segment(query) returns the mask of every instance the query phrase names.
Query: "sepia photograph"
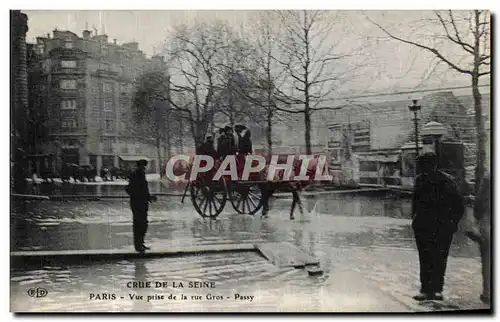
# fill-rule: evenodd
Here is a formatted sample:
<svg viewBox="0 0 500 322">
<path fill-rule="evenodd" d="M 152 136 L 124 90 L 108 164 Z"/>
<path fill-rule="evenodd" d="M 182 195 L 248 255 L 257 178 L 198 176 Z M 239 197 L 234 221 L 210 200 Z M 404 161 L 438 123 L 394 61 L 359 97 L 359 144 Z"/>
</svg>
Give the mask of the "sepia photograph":
<svg viewBox="0 0 500 322">
<path fill-rule="evenodd" d="M 189 313 L 193 312 L 272 313 L 492 313 L 491 242 L 491 124 L 492 102 L 491 57 L 492 13 L 488 10 L 148 10 L 11 10 L 10 14 L 10 312 L 17 313 Z"/>
</svg>

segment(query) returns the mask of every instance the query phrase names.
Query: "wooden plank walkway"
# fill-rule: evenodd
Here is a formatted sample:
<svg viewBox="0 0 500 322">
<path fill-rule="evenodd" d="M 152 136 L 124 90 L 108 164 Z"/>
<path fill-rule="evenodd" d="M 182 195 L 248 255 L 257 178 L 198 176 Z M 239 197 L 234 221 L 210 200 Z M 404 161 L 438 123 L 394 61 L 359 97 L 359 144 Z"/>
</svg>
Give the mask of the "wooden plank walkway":
<svg viewBox="0 0 500 322">
<path fill-rule="evenodd" d="M 270 243 L 255 244 L 255 246 L 261 253 L 265 257 L 272 263 L 280 268 L 288 267 L 303 268 L 308 265 L 319 265 L 319 260 L 308 254 L 297 247 L 287 242 L 274 242 Z"/>
<path fill-rule="evenodd" d="M 306 197 L 324 195 L 348 194 L 355 194 L 374 193 L 378 193 L 387 192 L 390 190 L 386 188 L 362 188 L 360 189 L 338 190 L 311 191 L 304 191 L 300 193 L 302 196 Z M 291 193 L 280 193 L 282 192 L 273 194 L 273 197 L 281 199 L 286 198 L 291 198 Z"/>
<path fill-rule="evenodd" d="M 139 258 L 157 258 L 188 255 L 195 256 L 209 253 L 232 252 L 257 252 L 279 268 L 293 267 L 298 268 L 311 268 L 313 274 L 319 273 L 309 265 L 318 266 L 320 261 L 308 254 L 297 247 L 287 242 L 270 242 L 271 243 L 248 244 L 222 244 L 172 247 L 161 249 L 154 249 L 148 250 L 143 254 L 136 252 L 132 249 L 122 250 L 111 249 L 89 250 L 71 250 L 49 251 L 15 251 L 10 253 L 11 262 L 15 265 L 42 265 L 48 263 L 62 262 L 63 263 L 76 263 L 117 260 L 127 260 Z"/>
<path fill-rule="evenodd" d="M 48 200 L 51 198 L 48 196 L 42 195 L 38 195 L 20 194 L 11 194 L 11 197 L 16 199 L 27 200 Z"/>
<path fill-rule="evenodd" d="M 154 258 L 189 255 L 198 255 L 210 253 L 229 252 L 259 252 L 253 244 L 217 244 L 215 245 L 208 245 L 173 247 L 157 250 L 153 249 L 149 250 L 142 254 L 132 250 L 115 250 L 111 249 L 89 250 L 72 250 L 50 251 L 19 251 L 10 253 L 11 261 L 18 263 L 29 263 L 38 264 L 48 262 L 70 262 L 75 263 L 88 261 L 117 260 L 122 260 L 140 258 Z"/>
</svg>

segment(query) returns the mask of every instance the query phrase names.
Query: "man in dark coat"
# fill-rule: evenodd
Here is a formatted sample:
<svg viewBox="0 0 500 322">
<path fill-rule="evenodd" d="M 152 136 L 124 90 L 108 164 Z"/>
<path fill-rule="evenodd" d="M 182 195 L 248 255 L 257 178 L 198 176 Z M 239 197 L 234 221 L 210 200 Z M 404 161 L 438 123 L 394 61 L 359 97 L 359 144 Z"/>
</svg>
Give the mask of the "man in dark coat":
<svg viewBox="0 0 500 322">
<path fill-rule="evenodd" d="M 139 160 L 137 163 L 137 169 L 129 176 L 129 183 L 126 190 L 130 197 L 130 204 L 133 215 L 133 224 L 134 246 L 137 251 L 141 253 L 150 248 L 144 245 L 144 239 L 148 225 L 147 214 L 149 207 L 149 202 L 156 201 L 156 197 L 150 195 L 148 185 L 146 178 L 145 171 L 148 161 L 146 160 Z"/>
<path fill-rule="evenodd" d="M 412 209 L 413 220 L 412 225 L 419 254 L 420 266 L 420 277 L 421 285 L 420 294 L 413 298 L 418 301 L 429 300 L 443 300 L 442 294 L 448 255 L 454 234 L 457 229 L 458 224 L 464 213 L 464 202 L 462 197 L 453 177 L 437 169 L 437 162 L 435 153 L 427 153 L 419 157 L 417 161 L 421 172 L 416 178 L 413 196 Z"/>
<path fill-rule="evenodd" d="M 203 155 L 207 155 L 213 157 L 211 158 L 216 158 L 217 154 L 216 150 L 215 152 L 213 136 L 212 135 L 208 135 L 210 136 L 207 136 L 204 143 L 199 147 L 198 154 Z"/>
<path fill-rule="evenodd" d="M 237 149 L 234 136 L 232 127 L 231 126 L 227 126 L 224 128 L 224 132 L 219 139 L 219 142 L 218 149 L 217 153 L 219 157 L 223 158 L 229 155 L 235 155 L 237 151 Z"/>
<path fill-rule="evenodd" d="M 253 149 L 251 139 L 251 134 L 249 130 L 245 126 L 241 125 L 235 125 L 235 130 L 238 140 L 237 144 L 236 144 L 238 151 L 239 154 L 251 154 L 253 153 Z"/>
</svg>

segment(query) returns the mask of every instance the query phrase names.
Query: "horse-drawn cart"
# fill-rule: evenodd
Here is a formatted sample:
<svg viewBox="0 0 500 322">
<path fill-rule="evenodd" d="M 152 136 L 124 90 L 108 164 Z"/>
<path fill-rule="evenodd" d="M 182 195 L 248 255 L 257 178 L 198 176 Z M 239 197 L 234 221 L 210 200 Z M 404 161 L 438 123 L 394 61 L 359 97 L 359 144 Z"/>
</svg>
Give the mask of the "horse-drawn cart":
<svg viewBox="0 0 500 322">
<path fill-rule="evenodd" d="M 218 169 L 221 163 L 220 161 L 215 162 L 214 169 L 203 173 L 198 173 L 195 179 L 188 182 L 183 196 L 182 202 L 189 191 L 193 206 L 202 217 L 215 218 L 220 215 L 227 203 L 229 202 L 237 213 L 253 215 L 263 208 L 267 213 L 269 197 L 277 190 L 292 192 L 295 201 L 299 202 L 297 190 L 299 190 L 311 182 L 313 180 L 303 181 L 297 181 L 293 179 L 299 173 L 301 165 L 301 161 L 295 162 L 293 170 L 289 178 L 283 179 L 283 170 L 277 170 L 273 180 L 268 180 L 267 176 L 269 167 L 268 162 L 262 171 L 250 174 L 247 180 L 241 180 L 243 167 L 242 163 L 246 159 L 237 158 L 238 179 L 234 180 L 229 176 L 223 175 L 218 179 L 214 180 L 214 176 Z M 316 159 L 308 165 L 307 175 L 314 175 L 318 164 Z M 189 176 L 192 168 L 192 163 L 188 163 L 185 176 Z M 326 164 L 323 173 L 328 173 Z"/>
</svg>

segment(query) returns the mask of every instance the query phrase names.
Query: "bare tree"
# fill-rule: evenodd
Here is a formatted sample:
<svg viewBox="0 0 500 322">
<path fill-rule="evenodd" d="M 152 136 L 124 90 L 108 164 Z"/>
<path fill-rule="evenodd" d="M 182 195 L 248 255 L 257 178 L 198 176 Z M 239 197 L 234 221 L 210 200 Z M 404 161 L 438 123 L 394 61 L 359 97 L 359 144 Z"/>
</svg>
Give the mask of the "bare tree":
<svg viewBox="0 0 500 322">
<path fill-rule="evenodd" d="M 352 38 L 348 43 L 341 43 L 347 38 L 342 19 L 339 13 L 328 11 L 304 11 L 284 11 L 279 13 L 284 34 L 280 41 L 280 55 L 272 57 L 284 68 L 287 79 L 286 83 L 280 90 L 280 101 L 287 104 L 287 108 L 277 108 L 288 113 L 295 113 L 304 115 L 306 153 L 311 154 L 311 116 L 313 112 L 332 108 L 325 105 L 332 97 L 335 91 L 349 80 L 353 80 L 357 71 L 365 63 L 357 60 L 364 45 L 359 46 Z M 336 26 L 341 30 L 336 30 Z"/>
<path fill-rule="evenodd" d="M 479 91 L 479 84 L 480 78 L 490 74 L 490 11 L 475 10 L 466 12 L 454 12 L 450 10 L 446 12 L 435 11 L 435 19 L 429 19 L 425 22 L 437 24 L 439 32 L 427 35 L 420 41 L 406 39 L 391 32 L 378 23 L 367 17 L 371 22 L 379 28 L 388 36 L 393 39 L 422 49 L 431 53 L 452 70 L 458 73 L 469 75 L 471 79 L 472 93 L 474 101 L 475 119 L 475 125 L 477 133 L 477 154 L 475 176 L 475 188 L 476 194 L 485 172 L 486 151 L 485 142 L 486 135 L 481 100 L 481 95 Z M 464 55 L 457 55 L 457 50 L 450 53 L 444 47 L 454 45 Z"/>
<path fill-rule="evenodd" d="M 278 56 L 277 40 L 279 36 L 278 27 L 275 22 L 278 16 L 276 11 L 266 11 L 259 13 L 258 18 L 254 26 L 256 38 L 255 43 L 255 55 L 257 66 L 255 70 L 257 74 L 256 84 L 259 92 L 264 95 L 259 95 L 254 101 L 260 106 L 264 113 L 265 126 L 266 130 L 266 136 L 268 148 L 268 155 L 271 156 L 272 154 L 273 121 L 275 121 L 277 115 L 276 92 L 275 88 L 277 83 L 283 80 L 283 68 L 281 68 L 273 57 Z"/>
<path fill-rule="evenodd" d="M 165 149 L 168 153 L 170 150 L 171 133 L 168 125 L 171 121 L 172 114 L 169 105 L 169 91 L 168 86 L 169 78 L 165 70 L 153 70 L 145 73 L 139 78 L 136 90 L 133 99 L 133 118 L 139 127 L 140 137 L 154 141 L 157 152 L 158 167 L 162 165 L 161 153 L 162 143 L 164 147 L 169 147 Z M 168 159 L 168 154 L 164 156 Z"/>
<path fill-rule="evenodd" d="M 169 98 L 172 107 L 180 112 L 190 128 L 193 139 L 197 148 L 201 145 L 219 107 L 216 103 L 216 93 L 222 86 L 220 77 L 218 77 L 223 66 L 223 53 L 228 47 L 227 39 L 230 33 L 229 28 L 223 23 L 217 22 L 210 25 L 198 23 L 192 27 L 183 26 L 176 26 L 168 42 L 168 52 L 171 75 L 170 85 L 172 94 Z"/>
<path fill-rule="evenodd" d="M 219 106 L 218 112 L 228 120 L 231 125 L 243 122 L 253 122 L 258 113 L 255 113 L 254 104 L 245 97 L 252 92 L 255 86 L 252 84 L 253 78 L 254 63 L 252 63 L 254 50 L 248 42 L 235 32 L 232 29 L 227 38 L 226 49 L 223 54 L 221 62 L 221 67 L 218 76 L 222 86 L 217 93 L 217 98 Z"/>
</svg>

